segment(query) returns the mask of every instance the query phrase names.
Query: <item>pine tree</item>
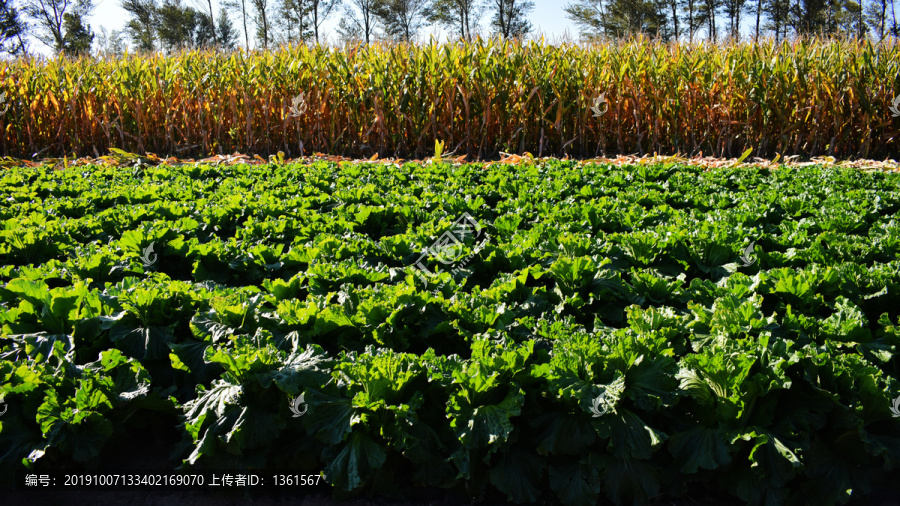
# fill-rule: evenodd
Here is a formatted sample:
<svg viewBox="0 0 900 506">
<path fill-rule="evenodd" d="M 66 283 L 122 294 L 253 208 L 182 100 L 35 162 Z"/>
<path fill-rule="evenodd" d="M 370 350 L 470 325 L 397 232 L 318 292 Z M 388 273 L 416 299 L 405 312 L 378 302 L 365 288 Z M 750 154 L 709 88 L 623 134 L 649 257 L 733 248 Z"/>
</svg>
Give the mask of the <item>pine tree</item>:
<svg viewBox="0 0 900 506">
<path fill-rule="evenodd" d="M 851 0 L 825 0 L 825 5 L 823 13 L 823 20 L 820 32 L 829 35 L 841 34 L 847 27 L 852 27 L 855 9 L 854 8 L 855 3 Z"/>
<path fill-rule="evenodd" d="M 754 25 L 754 33 L 753 38 L 754 42 L 758 41 L 759 37 L 761 33 L 762 26 L 763 4 L 763 0 L 753 0 L 749 9 L 749 13 L 753 15 L 755 21 L 753 27 Z"/>
<path fill-rule="evenodd" d="M 766 16 L 765 29 L 773 32 L 776 41 L 787 39 L 787 32 L 790 25 L 790 21 L 791 9 L 790 0 L 764 0 L 763 6 L 763 10 Z"/>
<path fill-rule="evenodd" d="M 847 14 L 843 17 L 841 26 L 845 26 L 848 28 L 845 33 L 851 37 L 864 38 L 869 32 L 869 27 L 867 24 L 867 19 L 864 7 L 859 3 L 853 0 L 846 0 L 846 3 L 843 7 Z"/>
<path fill-rule="evenodd" d="M 874 36 L 880 41 L 889 34 L 888 15 L 889 15 L 888 6 L 888 0 L 872 0 L 865 8 L 865 20 Z"/>
<path fill-rule="evenodd" d="M 238 34 L 224 7 L 221 7 L 217 21 L 216 26 L 218 32 L 216 40 L 219 48 L 224 51 L 232 51 L 236 49 L 237 45 Z"/>
<path fill-rule="evenodd" d="M 282 0 L 279 11 L 284 27 L 283 40 L 289 44 L 293 44 L 298 42 L 304 44 L 314 37 L 314 32 L 312 28 L 312 7 L 309 0 Z"/>
<path fill-rule="evenodd" d="M 60 53 L 72 53 L 75 47 L 79 53 L 83 49 L 84 41 L 89 38 L 92 40 L 93 34 L 84 22 L 90 15 L 94 7 L 91 0 L 78 0 L 74 2 L 69 0 L 25 0 L 22 6 L 22 13 L 32 20 L 36 29 L 34 36 L 47 46 Z M 71 29 L 77 32 L 67 37 L 67 29 Z M 86 51 L 90 49 L 89 42 Z"/>
<path fill-rule="evenodd" d="M 156 35 L 162 47 L 168 51 L 175 51 L 181 49 L 195 49 L 214 45 L 214 25 L 207 15 L 195 9 L 181 4 L 181 0 L 165 0 L 162 6 L 157 9 Z"/>
<path fill-rule="evenodd" d="M 414 39 L 418 31 L 425 23 L 424 15 L 428 0 L 383 0 L 375 5 L 375 14 L 383 27 L 387 36 L 393 40 L 407 42 Z"/>
<path fill-rule="evenodd" d="M 594 38 L 602 35 L 608 37 L 624 37 L 640 33 L 653 36 L 660 35 L 667 38 L 671 36 L 666 26 L 665 4 L 654 0 L 610 0 L 605 3 L 598 0 L 579 0 L 574 4 L 570 4 L 565 8 L 568 17 L 574 21 L 581 29 L 581 34 L 589 38 Z"/>
<path fill-rule="evenodd" d="M 463 40 L 470 42 L 479 24 L 479 20 L 486 6 L 479 0 L 433 0 L 426 15 L 426 19 L 432 23 L 437 23 L 454 32 Z"/>
<path fill-rule="evenodd" d="M 697 0 L 698 12 L 698 19 L 705 23 L 707 28 L 707 35 L 708 39 L 715 43 L 718 39 L 718 31 L 716 23 L 716 20 L 722 5 L 722 0 Z"/>
<path fill-rule="evenodd" d="M 681 0 L 680 4 L 683 12 L 686 23 L 686 30 L 688 33 L 688 39 L 691 44 L 693 42 L 695 35 L 706 22 L 706 19 L 700 8 L 701 6 L 701 0 Z"/>
<path fill-rule="evenodd" d="M 158 24 L 157 17 L 158 7 L 155 0 L 122 0 L 121 7 L 130 14 L 131 18 L 125 23 L 125 32 L 131 40 L 134 45 L 136 50 L 144 52 L 153 52 L 156 48 L 156 28 Z"/>
<path fill-rule="evenodd" d="M 826 24 L 826 0 L 795 0 L 790 9 L 790 25 L 796 35 L 822 33 Z"/>
<path fill-rule="evenodd" d="M 747 0 L 724 0 L 722 11 L 729 20 L 728 29 L 729 36 L 734 40 L 738 40 L 740 36 L 741 15 L 745 12 Z"/>
<path fill-rule="evenodd" d="M 606 15 L 604 0 L 577 0 L 576 3 L 567 4 L 564 8 L 567 18 L 574 22 L 579 29 L 579 33 L 583 38 L 590 39 L 594 39 L 606 35 L 603 25 L 603 20 Z"/>
<path fill-rule="evenodd" d="M 65 54 L 73 56 L 89 55 L 94 38 L 94 34 L 84 22 L 81 14 L 77 13 L 67 13 L 62 16 L 64 20 L 63 25 L 64 31 L 63 46 L 62 50 Z"/>
<path fill-rule="evenodd" d="M 108 31 L 105 27 L 101 26 L 99 35 L 97 33 L 97 55 L 103 57 L 117 57 L 122 56 L 128 47 L 122 39 L 122 32 L 117 30 Z"/>
<path fill-rule="evenodd" d="M 891 0 L 891 22 L 890 29 L 887 31 L 894 37 L 900 37 L 900 23 L 898 23 L 898 18 L 895 7 L 895 0 Z"/>
<path fill-rule="evenodd" d="M 665 26 L 666 28 L 662 38 L 666 41 L 679 39 L 681 35 L 680 25 L 679 23 L 680 19 L 678 13 L 678 9 L 680 4 L 679 0 L 661 0 L 660 13 L 664 15 Z"/>
<path fill-rule="evenodd" d="M 250 3 L 254 10 L 254 19 L 256 26 L 256 41 L 261 45 L 264 50 L 268 49 L 270 41 L 273 35 L 270 23 L 269 10 L 270 4 L 269 0 L 250 0 Z"/>
<path fill-rule="evenodd" d="M 25 37 L 26 25 L 19 13 L 12 3 L 12 0 L 0 0 L 0 51 L 13 56 L 24 54 L 26 50 Z"/>
<path fill-rule="evenodd" d="M 339 41 L 344 44 L 352 44 L 364 39 L 362 26 L 358 19 L 351 15 L 349 16 L 343 16 L 338 25 L 337 30 Z"/>
</svg>

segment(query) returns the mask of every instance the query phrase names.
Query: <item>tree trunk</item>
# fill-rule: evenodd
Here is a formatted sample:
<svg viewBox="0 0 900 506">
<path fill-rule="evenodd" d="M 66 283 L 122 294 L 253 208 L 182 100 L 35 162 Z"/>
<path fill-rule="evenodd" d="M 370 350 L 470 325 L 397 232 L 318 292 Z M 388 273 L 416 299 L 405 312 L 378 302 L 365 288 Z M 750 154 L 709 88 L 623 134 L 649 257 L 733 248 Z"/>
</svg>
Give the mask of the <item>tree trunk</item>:
<svg viewBox="0 0 900 506">
<path fill-rule="evenodd" d="M 689 42 L 692 43 L 694 34 L 695 24 L 693 15 L 694 11 L 694 0 L 688 0 L 689 29 Z"/>
<path fill-rule="evenodd" d="M 469 21 L 469 9 L 468 0 L 463 0 L 464 10 L 463 14 L 464 16 L 464 20 L 465 38 L 467 42 L 471 42 L 471 29 Z"/>
<path fill-rule="evenodd" d="M 859 14 L 857 32 L 857 40 L 861 40 L 863 36 L 863 7 L 861 2 L 859 8 Z"/>
<path fill-rule="evenodd" d="M 679 35 L 677 9 L 677 1 L 671 0 L 670 4 L 672 9 L 674 28 L 674 32 L 675 40 L 677 43 Z"/>
<path fill-rule="evenodd" d="M 213 34 L 213 41 L 214 45 L 218 46 L 218 36 L 216 30 L 215 18 L 212 4 L 212 0 L 208 0 L 209 11 Z"/>
<path fill-rule="evenodd" d="M 892 18 L 892 33 L 895 37 L 899 35 L 897 32 L 898 32 L 897 28 L 897 23 L 894 5 L 894 1 L 892 0 L 891 4 Z"/>
<path fill-rule="evenodd" d="M 762 4 L 762 0 L 758 0 L 757 4 L 756 13 L 756 22 L 755 29 L 754 42 L 758 42 L 760 25 L 760 21 Z"/>
<path fill-rule="evenodd" d="M 263 40 L 264 50 L 268 50 L 268 34 L 269 36 L 268 27 L 267 16 L 263 9 L 261 13 L 262 18 L 263 28 Z"/>
<path fill-rule="evenodd" d="M 318 28 L 319 28 L 318 16 L 319 4 L 319 0 L 315 0 L 313 3 L 313 17 L 314 29 L 316 44 L 319 45 L 319 32 Z"/>
<path fill-rule="evenodd" d="M 371 12 L 371 7 L 368 3 L 365 8 L 363 14 L 364 20 L 364 26 L 366 42 L 367 47 L 370 43 L 371 25 L 371 18 L 370 20 Z"/>
<path fill-rule="evenodd" d="M 247 51 L 249 52 L 249 37 L 247 25 L 246 2 L 246 0 L 241 0 L 242 15 L 244 31 L 245 35 L 245 43 Z"/>
</svg>

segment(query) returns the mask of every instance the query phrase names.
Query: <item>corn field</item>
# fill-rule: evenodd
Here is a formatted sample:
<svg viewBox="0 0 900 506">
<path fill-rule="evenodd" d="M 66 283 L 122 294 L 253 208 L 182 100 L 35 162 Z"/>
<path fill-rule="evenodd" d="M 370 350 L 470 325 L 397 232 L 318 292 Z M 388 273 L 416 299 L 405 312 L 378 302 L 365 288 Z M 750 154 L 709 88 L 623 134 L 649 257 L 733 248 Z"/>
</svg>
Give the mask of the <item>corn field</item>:
<svg viewBox="0 0 900 506">
<path fill-rule="evenodd" d="M 900 46 L 895 42 L 874 46 L 866 41 L 812 40 L 729 44 L 666 44 L 638 39 L 590 46 L 487 40 L 469 44 L 381 45 L 340 48 L 299 46 L 266 53 L 187 52 L 168 56 L 128 56 L 118 59 L 14 60 L 0 64 L 0 93 L 4 93 L 0 148 L 4 155 L 22 158 L 54 156 L 98 156 L 113 147 L 131 152 L 189 156 L 242 153 L 301 155 L 321 152 L 346 156 L 419 158 L 432 155 L 436 139 L 457 155 L 489 159 L 502 152 L 554 156 L 587 157 L 616 154 L 675 154 L 736 156 L 751 147 L 755 156 L 791 155 L 881 158 L 899 153 L 900 117 L 892 117 L 889 107 L 900 91 Z M 602 114 L 591 111 L 599 104 Z"/>
</svg>

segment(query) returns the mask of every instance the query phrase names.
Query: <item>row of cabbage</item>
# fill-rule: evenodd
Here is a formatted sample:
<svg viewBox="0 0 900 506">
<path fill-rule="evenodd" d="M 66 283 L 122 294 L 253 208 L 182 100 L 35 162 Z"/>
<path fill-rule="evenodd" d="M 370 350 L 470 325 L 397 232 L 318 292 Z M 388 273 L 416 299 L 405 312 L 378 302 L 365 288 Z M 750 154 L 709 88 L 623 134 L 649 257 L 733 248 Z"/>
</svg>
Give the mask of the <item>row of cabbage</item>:
<svg viewBox="0 0 900 506">
<path fill-rule="evenodd" d="M 92 167 L 8 170 L 0 180 L 0 279 L 0 394 L 9 410 L 0 421 L 0 463 L 4 468 L 107 467 L 152 433 L 175 432 L 165 443 L 171 468 L 266 468 L 322 472 L 337 491 L 390 493 L 412 486 L 453 488 L 477 498 L 550 499 L 564 504 L 633 503 L 705 489 L 757 503 L 777 504 L 796 500 L 835 503 L 885 487 L 900 454 L 898 363 L 900 292 L 900 188 L 898 176 L 836 168 L 707 170 L 675 165 L 620 167 L 547 161 L 536 166 L 354 164 Z"/>
</svg>

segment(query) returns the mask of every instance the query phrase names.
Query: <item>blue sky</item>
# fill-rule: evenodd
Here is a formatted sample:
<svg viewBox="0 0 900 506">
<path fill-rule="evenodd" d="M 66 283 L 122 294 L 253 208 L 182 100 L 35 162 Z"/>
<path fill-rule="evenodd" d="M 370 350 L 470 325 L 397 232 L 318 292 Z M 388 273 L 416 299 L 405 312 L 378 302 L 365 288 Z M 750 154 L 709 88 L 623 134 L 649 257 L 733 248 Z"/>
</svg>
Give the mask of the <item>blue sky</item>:
<svg viewBox="0 0 900 506">
<path fill-rule="evenodd" d="M 569 2 L 565 0 L 534 0 L 535 7 L 529 17 L 535 31 L 546 35 L 548 39 L 554 39 L 565 34 L 567 30 L 573 37 L 577 37 L 574 26 L 566 17 L 563 9 Z M 90 20 L 91 27 L 95 33 L 99 35 L 101 25 L 109 31 L 122 29 L 128 18 L 127 13 L 120 6 L 120 0 L 95 0 L 96 7 Z M 324 32 L 329 34 L 332 38 L 336 37 L 335 29 L 340 19 L 340 11 L 324 23 Z M 438 27 L 428 26 L 420 32 L 424 35 L 432 33 L 441 40 L 447 33 Z M 182 0 L 183 4 L 197 8 L 202 5 L 204 12 L 208 8 L 204 0 L 198 5 L 196 0 Z M 43 52 L 47 50 L 39 42 L 34 41 L 32 48 Z M 237 16 L 232 15 L 235 29 L 241 28 Z M 214 0 L 214 10 L 218 14 L 220 0 Z M 481 24 L 486 26 L 489 21 L 489 15 L 485 14 Z M 239 39 L 243 40 L 242 31 Z"/>
</svg>

